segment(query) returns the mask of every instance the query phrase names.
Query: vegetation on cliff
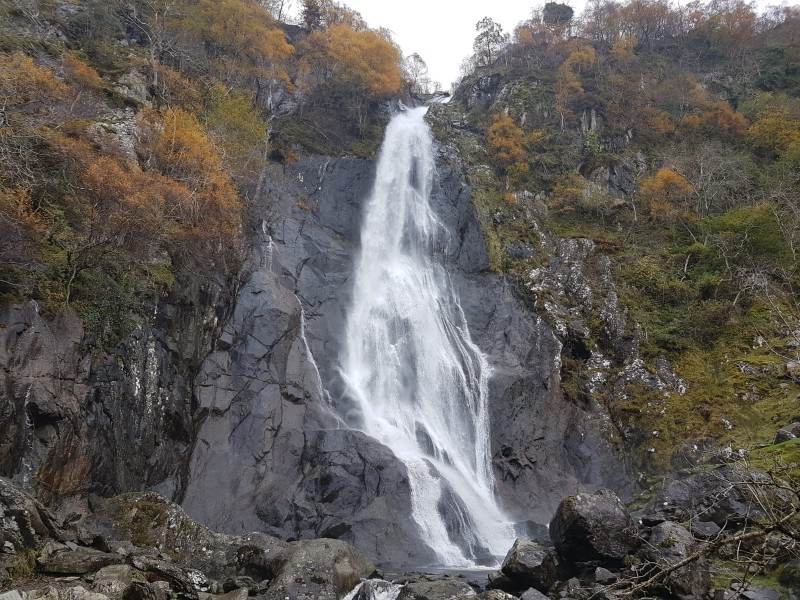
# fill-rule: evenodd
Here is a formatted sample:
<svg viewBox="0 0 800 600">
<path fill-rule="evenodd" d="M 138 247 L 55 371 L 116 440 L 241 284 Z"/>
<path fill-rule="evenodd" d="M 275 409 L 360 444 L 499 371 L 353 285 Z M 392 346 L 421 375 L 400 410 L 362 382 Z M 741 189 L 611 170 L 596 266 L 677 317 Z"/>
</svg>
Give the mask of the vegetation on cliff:
<svg viewBox="0 0 800 600">
<path fill-rule="evenodd" d="M 797 417 L 799 334 L 797 243 L 799 233 L 800 87 L 798 72 L 800 14 L 793 8 L 771 9 L 760 15 L 746 2 L 693 3 L 685 8 L 660 0 L 633 0 L 623 3 L 595 0 L 577 17 L 568 6 L 549 2 L 509 36 L 490 36 L 492 23 L 481 20 L 473 59 L 468 62 L 453 103 L 432 120 L 438 135 L 458 146 L 466 162 L 490 249 L 493 268 L 514 275 L 523 290 L 545 315 L 552 300 L 545 290 L 532 290 L 530 274 L 549 263 L 542 231 L 570 238 L 588 238 L 610 261 L 621 305 L 626 306 L 637 351 L 655 375 L 657 362 L 667 358 L 686 385 L 676 394 L 631 380 L 621 388 L 591 386 L 588 362 L 593 355 L 608 357 L 622 369 L 627 358 L 610 338 L 599 305 L 581 307 L 589 331 L 569 330 L 588 351 L 577 357 L 564 354 L 564 389 L 576 402 L 590 398 L 608 405 L 625 441 L 640 450 L 640 466 L 663 468 L 679 462 L 683 443 L 728 440 L 741 447 L 769 441 L 776 427 Z"/>
<path fill-rule="evenodd" d="M 306 3 L 305 28 L 278 23 L 283 3 L 261 3 L 250 0 L 156 0 L 64 2 L 38 1 L 0 4 L 0 258 L 0 298 L 6 301 L 32 299 L 51 313 L 66 305 L 78 310 L 96 342 L 110 345 L 128 332 L 147 302 L 170 288 L 174 282 L 202 287 L 237 274 L 241 257 L 244 199 L 253 194 L 266 159 L 293 160 L 302 146 L 322 152 L 373 153 L 380 137 L 378 104 L 414 86 L 404 74 L 402 55 L 384 30 L 371 30 L 357 13 L 332 1 Z"/>
</svg>

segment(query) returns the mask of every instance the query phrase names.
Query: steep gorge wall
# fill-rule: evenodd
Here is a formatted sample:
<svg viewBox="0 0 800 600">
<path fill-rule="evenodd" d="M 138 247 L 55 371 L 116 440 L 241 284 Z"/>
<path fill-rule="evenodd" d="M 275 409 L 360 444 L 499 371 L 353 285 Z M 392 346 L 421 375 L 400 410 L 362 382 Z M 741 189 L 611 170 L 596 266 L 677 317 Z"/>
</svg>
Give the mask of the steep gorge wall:
<svg viewBox="0 0 800 600">
<path fill-rule="evenodd" d="M 292 165 L 271 165 L 251 205 L 252 246 L 232 302 L 223 296 L 162 303 L 151 323 L 138 329 L 107 357 L 97 360 L 81 343 L 81 325 L 68 312 L 54 322 L 43 319 L 32 305 L 12 307 L 3 315 L 1 439 L 11 440 L 0 447 L 0 474 L 28 481 L 42 499 L 71 509 L 88 492 L 107 494 L 151 488 L 181 500 L 190 514 L 213 527 L 232 532 L 263 530 L 285 538 L 338 537 L 350 541 L 375 561 L 399 566 L 432 562 L 410 517 L 408 481 L 404 466 L 386 449 L 359 432 L 348 429 L 337 415 L 349 416 L 345 387 L 337 368 L 359 235 L 361 209 L 372 185 L 374 162 L 348 158 L 308 157 Z M 610 423 L 601 406 L 580 406 L 565 399 L 559 386 L 563 338 L 543 319 L 527 310 L 504 278 L 488 271 L 486 248 L 467 186 L 451 149 L 439 147 L 441 165 L 434 192 L 434 209 L 454 235 L 444 253 L 476 343 L 486 352 L 495 371 L 490 384 L 493 458 L 501 501 L 514 520 L 546 522 L 559 499 L 584 487 L 626 485 L 622 457 L 610 442 Z"/>
</svg>

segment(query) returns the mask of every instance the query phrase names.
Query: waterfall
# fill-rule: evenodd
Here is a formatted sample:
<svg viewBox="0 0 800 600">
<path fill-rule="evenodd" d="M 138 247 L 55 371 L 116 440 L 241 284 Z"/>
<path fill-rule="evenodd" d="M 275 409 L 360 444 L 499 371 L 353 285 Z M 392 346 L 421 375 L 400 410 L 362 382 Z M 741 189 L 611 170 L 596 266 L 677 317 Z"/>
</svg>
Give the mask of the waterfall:
<svg viewBox="0 0 800 600">
<path fill-rule="evenodd" d="M 411 492 L 412 516 L 425 540 L 445 567 L 464 568 L 495 562 L 513 544 L 514 530 L 496 503 L 491 465 L 488 402 L 488 379 L 492 371 L 485 357 L 471 339 L 466 320 L 445 268 L 437 258 L 448 243 L 449 233 L 428 204 L 435 168 L 430 130 L 424 120 L 426 108 L 415 108 L 399 114 L 390 121 L 381 151 L 373 193 L 366 206 L 361 235 L 361 255 L 355 270 L 353 298 L 348 317 L 342 371 L 358 410 L 359 428 L 391 449 L 407 467 Z"/>
</svg>

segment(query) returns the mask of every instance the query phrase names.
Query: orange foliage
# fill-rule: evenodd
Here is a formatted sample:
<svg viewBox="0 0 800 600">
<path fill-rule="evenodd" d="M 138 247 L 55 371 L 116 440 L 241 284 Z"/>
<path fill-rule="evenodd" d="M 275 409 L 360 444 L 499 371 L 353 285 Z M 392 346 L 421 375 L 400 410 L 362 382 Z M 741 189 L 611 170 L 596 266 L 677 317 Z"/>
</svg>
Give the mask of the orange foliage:
<svg viewBox="0 0 800 600">
<path fill-rule="evenodd" d="M 399 92 L 402 87 L 401 55 L 398 49 L 383 37 L 370 30 L 358 31 L 345 24 L 336 24 L 325 30 L 312 32 L 303 43 L 305 50 L 302 69 L 308 83 L 312 85 L 320 79 L 332 78 L 348 86 L 352 86 L 357 93 L 361 93 L 372 99 L 386 98 Z"/>
<path fill-rule="evenodd" d="M 185 194 L 174 188 L 165 206 L 166 216 L 178 222 L 182 234 L 211 238 L 222 238 L 230 242 L 238 233 L 242 207 L 233 180 L 223 168 L 221 158 L 195 116 L 183 110 L 169 108 L 162 114 L 152 110 L 145 110 L 140 117 L 140 124 L 145 134 L 144 145 L 140 150 L 146 154 L 148 163 L 152 165 L 163 175 L 175 181 L 187 190 Z"/>
<path fill-rule="evenodd" d="M 561 65 L 558 70 L 556 84 L 556 103 L 562 113 L 569 104 L 585 93 L 580 78 L 581 69 L 594 65 L 596 59 L 596 54 L 593 46 L 581 41 L 576 41 L 568 57 Z"/>
<path fill-rule="evenodd" d="M 716 101 L 707 106 L 704 111 L 686 116 L 681 122 L 681 128 L 702 133 L 711 136 L 718 136 L 737 137 L 743 135 L 747 130 L 748 124 L 745 116 L 736 111 L 726 101 Z"/>
<path fill-rule="evenodd" d="M 103 81 L 95 69 L 88 64 L 72 54 L 65 54 L 63 58 L 63 63 L 66 71 L 72 81 L 82 88 L 91 89 L 98 89 L 102 87 Z"/>
<path fill-rule="evenodd" d="M 493 122 L 487 131 L 488 145 L 501 169 L 510 177 L 508 183 L 519 181 L 528 174 L 529 168 L 527 161 L 527 153 L 525 147 L 525 132 L 517 126 L 511 118 L 505 113 L 499 113 L 493 118 Z"/>
<path fill-rule="evenodd" d="M 694 189 L 691 183 L 673 169 L 665 168 L 660 168 L 655 174 L 645 180 L 642 185 L 640 191 L 641 198 L 649 204 L 651 217 L 656 218 L 667 215 L 678 214 L 688 198 Z"/>
<path fill-rule="evenodd" d="M 50 102 L 64 97 L 68 90 L 67 86 L 55 77 L 52 70 L 46 67 L 37 66 L 31 58 L 20 52 L 9 54 L 0 54 L 0 104 L 7 110 L 12 107 L 17 107 L 29 104 Z"/>
<path fill-rule="evenodd" d="M 284 31 L 273 24 L 269 12 L 256 3 L 242 0 L 199 0 L 191 22 L 191 27 L 199 32 L 207 47 L 211 49 L 215 60 L 216 70 L 221 77 L 228 79 L 232 77 L 253 75 L 257 77 L 278 78 L 288 82 L 288 76 L 281 65 L 294 53 L 294 47 L 287 42 Z"/>
</svg>

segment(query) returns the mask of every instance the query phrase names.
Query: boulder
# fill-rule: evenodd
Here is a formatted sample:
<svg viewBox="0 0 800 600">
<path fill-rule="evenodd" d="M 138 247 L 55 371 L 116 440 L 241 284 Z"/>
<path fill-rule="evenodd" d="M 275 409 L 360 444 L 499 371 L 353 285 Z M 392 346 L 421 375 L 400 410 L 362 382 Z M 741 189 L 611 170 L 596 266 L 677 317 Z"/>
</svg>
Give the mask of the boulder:
<svg viewBox="0 0 800 600">
<path fill-rule="evenodd" d="M 407 584 L 401 591 L 396 600 L 458 600 L 462 598 L 476 595 L 473 589 L 465 582 L 454 579 L 445 579 L 434 581 L 421 581 Z"/>
<path fill-rule="evenodd" d="M 53 515 L 30 495 L 18 488 L 6 479 L 0 477 L 0 536 L 3 542 L 8 542 L 13 546 L 12 550 L 38 546 L 46 539 L 64 539 L 64 533 Z"/>
<path fill-rule="evenodd" d="M 107 553 L 88 548 L 79 548 L 74 551 L 68 550 L 46 555 L 39 559 L 39 570 L 49 574 L 72 575 L 81 575 L 94 572 L 110 565 L 122 563 L 125 558 L 115 553 Z"/>
<path fill-rule="evenodd" d="M 773 444 L 779 444 L 800 437 L 800 422 L 795 422 L 782 428 L 777 431 Z"/>
<path fill-rule="evenodd" d="M 553 552 L 542 547 L 528 539 L 521 538 L 517 539 L 505 558 L 502 567 L 502 572 L 517 584 L 517 589 L 526 589 L 532 586 L 541 591 L 547 591 L 557 580 L 557 573 L 558 561 Z"/>
<path fill-rule="evenodd" d="M 353 591 L 353 595 L 349 600 L 378 600 L 396 597 L 399 593 L 401 586 L 381 579 L 370 579 L 364 581 Z"/>
<path fill-rule="evenodd" d="M 199 600 L 247 600 L 249 594 L 247 589 L 240 588 L 223 594 L 213 594 L 201 592 L 197 594 Z"/>
<path fill-rule="evenodd" d="M 520 596 L 520 600 L 548 600 L 548 597 L 534 588 L 531 588 L 526 591 Z"/>
<path fill-rule="evenodd" d="M 781 600 L 782 596 L 781 592 L 776 589 L 751 585 L 749 584 L 744 586 L 738 583 L 735 583 L 730 586 L 734 593 L 731 600 Z"/>
<path fill-rule="evenodd" d="M 651 530 L 647 546 L 640 552 L 640 556 L 643 560 L 654 563 L 660 568 L 668 568 L 685 559 L 696 549 L 696 541 L 690 532 L 680 525 L 670 522 L 664 522 Z M 664 587 L 668 589 L 671 594 L 681 600 L 691 600 L 704 597 L 711 590 L 711 579 L 708 566 L 704 559 L 700 558 L 669 574 L 663 582 Z"/>
<path fill-rule="evenodd" d="M 148 579 L 157 579 L 167 581 L 173 590 L 191 598 L 197 598 L 198 592 L 211 592 L 215 586 L 215 582 L 198 570 L 173 563 L 167 560 L 163 560 L 149 556 L 136 556 L 130 560 L 135 568 L 148 574 Z"/>
<path fill-rule="evenodd" d="M 262 533 L 252 533 L 244 535 L 231 535 L 218 533 L 192 520 L 181 507 L 155 492 L 125 494 L 109 499 L 95 499 L 93 504 L 94 514 L 82 523 L 85 536 L 93 539 L 102 538 L 104 549 L 127 555 L 135 550 L 127 540 L 135 540 L 136 547 L 153 549 L 173 557 L 176 562 L 199 571 L 213 578 L 223 579 L 247 568 L 247 563 L 253 555 L 270 559 L 286 546 L 285 542 Z"/>
<path fill-rule="evenodd" d="M 522 588 L 522 584 L 506 575 L 500 572 L 488 574 L 488 589 L 496 589 L 511 593 L 518 593 Z"/>
<path fill-rule="evenodd" d="M 133 583 L 128 588 L 123 596 L 123 600 L 171 600 L 171 590 L 167 581 L 158 581 L 151 583 L 138 581 Z"/>
<path fill-rule="evenodd" d="M 476 600 L 516 600 L 516 596 L 500 590 L 488 590 L 476 595 L 467 594 L 461 597 L 464 598 L 468 598 Z"/>
<path fill-rule="evenodd" d="M 721 532 L 721 528 L 716 523 L 709 521 L 691 521 L 691 531 L 695 538 L 705 540 L 713 539 Z"/>
<path fill-rule="evenodd" d="M 270 585 L 263 597 L 266 600 L 306 599 L 325 600 L 336 600 L 354 589 L 361 580 L 371 575 L 375 570 L 374 565 L 362 556 L 355 548 L 343 541 L 328 539 L 298 541 L 290 543 L 273 559 L 262 563 L 273 575 Z"/>
<path fill-rule="evenodd" d="M 133 572 L 131 566 L 124 564 L 114 564 L 102 568 L 95 574 L 92 586 L 94 591 L 116 598 L 122 596 L 131 584 L 133 579 Z"/>
<path fill-rule="evenodd" d="M 662 491 L 653 498 L 645 511 L 653 517 L 659 516 L 665 520 L 680 522 L 690 521 L 700 514 L 704 521 L 710 521 L 723 528 L 729 525 L 741 525 L 749 520 L 765 517 L 761 504 L 765 499 L 777 507 L 784 503 L 786 499 L 782 497 L 783 492 L 769 487 L 770 479 L 768 474 L 736 464 L 730 464 L 669 482 Z M 758 489 L 759 499 L 754 494 L 752 489 Z M 747 485 L 748 481 L 756 485 Z"/>
<path fill-rule="evenodd" d="M 594 582 L 601 584 L 608 584 L 613 582 L 617 580 L 617 576 L 610 571 L 602 567 L 596 567 L 594 574 Z"/>
<path fill-rule="evenodd" d="M 592 494 L 580 494 L 568 497 L 561 502 L 550 524 L 550 536 L 560 556 L 571 563 L 594 562 L 606 566 L 618 566 L 622 564 L 624 557 L 635 549 L 638 543 L 637 528 L 626 507 L 614 493 L 608 490 L 600 490 Z"/>
</svg>

